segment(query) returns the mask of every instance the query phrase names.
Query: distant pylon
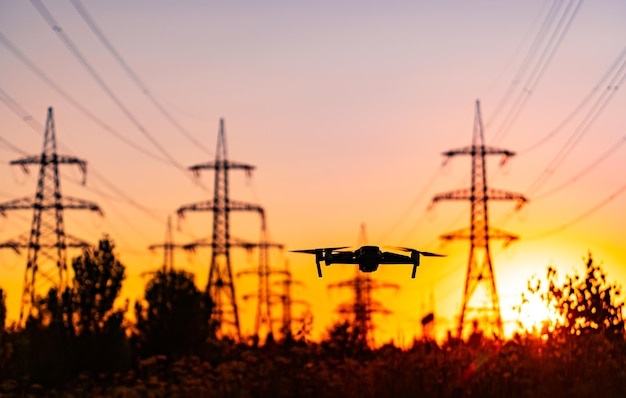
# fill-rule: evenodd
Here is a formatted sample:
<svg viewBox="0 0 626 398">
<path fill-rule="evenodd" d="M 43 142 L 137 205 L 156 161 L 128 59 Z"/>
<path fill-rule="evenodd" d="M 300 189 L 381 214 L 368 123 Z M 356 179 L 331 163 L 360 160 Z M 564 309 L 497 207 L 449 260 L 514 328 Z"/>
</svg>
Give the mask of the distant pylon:
<svg viewBox="0 0 626 398">
<path fill-rule="evenodd" d="M 231 336 L 241 341 L 241 332 L 231 263 L 230 248 L 232 246 L 230 234 L 230 211 L 256 211 L 263 215 L 263 209 L 259 206 L 231 200 L 229 196 L 229 170 L 236 169 L 244 170 L 249 176 L 255 166 L 228 161 L 224 125 L 224 120 L 220 118 L 220 123 L 215 161 L 189 167 L 197 175 L 204 169 L 215 169 L 214 194 L 213 200 L 181 206 L 177 211 L 180 218 L 188 211 L 213 211 L 213 230 L 211 243 L 212 253 L 206 292 L 210 295 L 214 305 L 212 319 L 216 322 L 218 337 Z"/>
<path fill-rule="evenodd" d="M 261 242 L 255 243 L 232 237 L 231 238 L 230 248 L 243 248 L 250 252 L 255 248 L 259 248 L 259 263 L 257 267 L 252 269 L 243 270 L 237 273 L 238 277 L 249 274 L 258 275 L 258 287 L 257 294 L 244 294 L 242 299 L 247 300 L 254 297 L 257 298 L 257 309 L 254 329 L 254 333 L 257 338 L 259 337 L 261 328 L 265 325 L 267 334 L 272 334 L 273 330 L 271 312 L 269 277 L 270 273 L 279 273 L 284 271 L 272 270 L 269 264 L 269 248 L 283 249 L 284 245 L 267 241 L 267 234 L 265 226 L 265 218 L 262 212 Z M 201 247 L 212 247 L 211 243 L 203 239 L 182 246 L 187 250 L 192 251 Z"/>
<path fill-rule="evenodd" d="M 285 268 L 281 274 L 284 275 L 284 279 L 278 281 L 274 281 L 273 285 L 278 285 L 282 286 L 282 293 L 271 294 L 273 298 L 278 298 L 282 307 L 281 328 L 280 330 L 283 340 L 290 340 L 293 336 L 292 324 L 294 320 L 304 321 L 304 318 L 293 318 L 293 304 L 301 304 L 307 307 L 307 310 L 310 309 L 310 305 L 306 300 L 292 299 L 292 286 L 295 285 L 305 286 L 301 281 L 293 280 L 293 276 L 286 261 Z M 273 300 L 272 303 L 276 303 Z"/>
<path fill-rule="evenodd" d="M 354 297 L 352 302 L 341 304 L 338 308 L 337 312 L 350 316 L 351 322 L 358 332 L 358 339 L 362 342 L 369 345 L 373 342 L 373 331 L 372 314 L 377 313 L 390 314 L 390 311 L 384 308 L 381 303 L 372 299 L 372 292 L 377 289 L 386 288 L 399 289 L 399 285 L 390 283 L 379 282 L 374 280 L 368 275 L 361 272 L 356 268 L 355 278 L 328 285 L 328 288 L 349 288 L 353 291 Z M 359 235 L 357 241 L 359 246 L 366 245 L 367 241 L 366 229 L 365 224 L 361 224 Z"/>
<path fill-rule="evenodd" d="M 68 280 L 66 248 L 71 247 L 85 247 L 90 245 L 77 238 L 65 233 L 63 214 L 64 209 L 86 209 L 103 214 L 98 205 L 94 203 L 61 195 L 59 173 L 58 168 L 59 164 L 77 164 L 83 174 L 83 184 L 85 183 L 86 169 L 86 161 L 57 154 L 56 139 L 52 107 L 48 111 L 44 139 L 42 154 L 30 156 L 10 162 L 11 165 L 19 165 L 28 173 L 27 165 L 40 165 L 35 199 L 23 198 L 0 204 L 0 213 L 10 210 L 34 209 L 29 241 L 22 238 L 13 243 L 13 247 L 27 248 L 27 261 L 20 313 L 20 323 L 33 313 L 33 304 L 37 297 L 47 293 L 46 288 L 56 288 L 59 293 L 67 286 Z"/>
<path fill-rule="evenodd" d="M 165 240 L 163 244 L 153 244 L 148 247 L 149 250 L 154 250 L 158 248 L 163 248 L 163 263 L 161 268 L 163 272 L 170 272 L 174 270 L 174 258 L 175 250 L 181 248 L 186 248 L 186 245 L 180 244 L 175 243 L 173 239 L 173 234 L 171 222 L 171 218 L 172 217 L 168 216 L 167 220 Z"/>
<path fill-rule="evenodd" d="M 432 200 L 432 204 L 442 200 L 469 200 L 471 205 L 470 218 L 470 227 L 439 236 L 442 240 L 470 239 L 470 250 L 463 295 L 463 300 L 457 330 L 457 337 L 464 338 L 468 326 L 478 326 L 483 333 L 488 333 L 499 338 L 503 338 L 503 327 L 498 294 L 496 289 L 494 272 L 489 243 L 490 239 L 504 239 L 506 245 L 519 237 L 489 226 L 488 200 L 518 200 L 518 208 L 528 200 L 521 194 L 488 188 L 487 181 L 485 155 L 503 155 L 502 164 L 510 157 L 516 155 L 512 151 L 485 146 L 479 101 L 477 99 L 472 142 L 471 146 L 449 151 L 442 153 L 448 158 L 458 155 L 470 155 L 472 159 L 471 187 L 436 195 Z M 483 294 L 480 298 L 479 288 Z"/>
<path fill-rule="evenodd" d="M 271 302 L 270 275 L 274 273 L 283 273 L 283 270 L 278 270 L 270 268 L 269 255 L 269 248 L 283 249 L 284 245 L 277 243 L 269 242 L 265 219 L 264 215 L 262 218 L 261 239 L 260 243 L 250 243 L 238 242 L 241 246 L 249 250 L 255 247 L 259 248 L 259 262 L 256 268 L 241 271 L 236 275 L 241 276 L 247 274 L 257 275 L 258 281 L 257 294 L 247 294 L 243 296 L 244 300 L 254 297 L 257 297 L 257 307 L 254 328 L 254 333 L 255 339 L 260 338 L 262 329 L 265 328 L 266 337 L 274 338 L 273 319 L 271 313 Z"/>
</svg>

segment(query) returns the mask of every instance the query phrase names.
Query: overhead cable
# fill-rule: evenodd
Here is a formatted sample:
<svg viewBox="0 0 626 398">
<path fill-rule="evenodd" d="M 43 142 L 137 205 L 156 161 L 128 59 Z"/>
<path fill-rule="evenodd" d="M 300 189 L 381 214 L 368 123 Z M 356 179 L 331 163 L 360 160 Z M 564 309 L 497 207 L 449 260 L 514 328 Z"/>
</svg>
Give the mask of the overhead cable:
<svg viewBox="0 0 626 398">
<path fill-rule="evenodd" d="M 149 90 L 145 83 L 141 80 L 137 74 L 129 65 L 106 37 L 79 0 L 70 0 L 74 7 L 92 31 L 117 61 L 127 73 L 131 79 L 139 88 L 144 95 L 146 95 L 156 108 L 188 139 L 197 147 L 210 154 L 212 153 L 188 132 L 164 107 Z"/>
</svg>

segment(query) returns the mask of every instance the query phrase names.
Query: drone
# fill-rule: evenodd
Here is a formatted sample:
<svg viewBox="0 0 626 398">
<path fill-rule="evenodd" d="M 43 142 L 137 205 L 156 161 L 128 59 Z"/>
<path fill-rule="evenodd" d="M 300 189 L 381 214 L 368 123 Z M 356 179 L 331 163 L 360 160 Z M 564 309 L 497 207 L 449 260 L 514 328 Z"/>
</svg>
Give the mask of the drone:
<svg viewBox="0 0 626 398">
<path fill-rule="evenodd" d="M 347 247 L 338 247 L 298 250 L 294 250 L 291 252 L 314 254 L 317 266 L 318 276 L 322 278 L 322 272 L 320 262 L 324 261 L 327 266 L 334 264 L 358 264 L 360 271 L 367 273 L 376 271 L 381 264 L 413 264 L 412 278 L 415 278 L 417 268 L 420 264 L 420 256 L 439 257 L 443 257 L 444 255 L 421 251 L 404 247 L 395 247 L 396 250 L 410 253 L 410 255 L 405 255 L 382 250 L 377 246 L 363 246 L 353 251 L 344 251 Z"/>
</svg>

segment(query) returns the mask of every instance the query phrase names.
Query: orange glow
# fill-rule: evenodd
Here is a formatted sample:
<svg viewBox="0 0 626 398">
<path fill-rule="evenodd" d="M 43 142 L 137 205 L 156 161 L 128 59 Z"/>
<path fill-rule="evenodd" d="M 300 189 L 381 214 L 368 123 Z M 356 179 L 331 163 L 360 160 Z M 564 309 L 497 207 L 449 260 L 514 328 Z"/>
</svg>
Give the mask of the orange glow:
<svg viewBox="0 0 626 398">
<path fill-rule="evenodd" d="M 391 5 L 366 7 L 360 2 L 264 2 L 245 8 L 223 2 L 183 2 L 185 6 L 145 1 L 84 3 L 114 47 L 164 108 L 205 149 L 187 139 L 134 83 L 68 3 L 45 2 L 62 29 L 52 30 L 28 1 L 0 5 L 0 32 L 49 77 L 67 96 L 45 82 L 7 48 L 0 45 L 0 137 L 20 151 L 0 142 L 0 203 L 34 195 L 38 176 L 34 166 L 27 175 L 7 162 L 41 151 L 44 118 L 47 107 L 53 106 L 60 153 L 88 160 L 86 186 L 82 186 L 73 167 L 61 167 L 63 195 L 96 202 L 104 209 L 105 217 L 68 210 L 65 214 L 65 231 L 92 243 L 109 233 L 127 270 L 122 299 L 140 300 L 147 278 L 140 275 L 162 265 L 162 251 L 149 252 L 148 245 L 163 243 L 167 219 L 182 205 L 213 199 L 213 173 L 203 171 L 197 184 L 185 168 L 214 160 L 219 120 L 224 117 L 229 160 L 257 166 L 250 178 L 234 169 L 230 175 L 230 199 L 263 206 L 271 241 L 285 244 L 285 252 L 271 251 L 270 266 L 282 269 L 288 261 L 294 278 L 304 285 L 293 288 L 293 298 L 309 302 L 314 318 L 312 338 L 319 339 L 339 316 L 334 310 L 352 297 L 349 291 L 328 290 L 326 285 L 354 277 L 354 267 L 339 265 L 324 268 L 324 278 L 318 279 L 313 259 L 287 250 L 356 244 L 359 224 L 367 224 L 368 244 L 400 246 L 447 254 L 447 258 L 424 258 L 414 280 L 409 266 L 383 266 L 371 277 L 400 285 L 400 291 L 376 291 L 373 297 L 392 313 L 374 316 L 376 342 L 408 342 L 422 334 L 420 319 L 432 310 L 435 314 L 434 330 L 439 337 L 456 328 L 467 267 L 469 243 L 463 240 L 440 245 L 439 235 L 469 226 L 469 202 L 440 203 L 427 211 L 431 198 L 438 193 L 470 187 L 471 160 L 467 157 L 451 158 L 443 168 L 441 152 L 470 145 L 475 101 L 480 99 L 488 145 L 517 152 L 501 170 L 495 158 L 487 160 L 488 187 L 526 194 L 531 201 L 519 212 L 512 211 L 516 203 L 489 202 L 489 225 L 520 236 L 520 240 L 505 249 L 495 238 L 490 245 L 506 335 L 514 331 L 520 297 L 530 277 L 543 276 L 549 264 L 566 273 L 583 266 L 582 259 L 590 250 L 611 278 L 626 286 L 626 246 L 624 242 L 626 192 L 596 207 L 624 185 L 626 144 L 602 159 L 607 149 L 624 140 L 626 90 L 615 82 L 597 85 L 624 48 L 626 1 L 586 2 L 545 67 L 536 86 L 518 74 L 548 8 L 545 1 L 505 2 L 395 2 Z M 0 249 L 0 286 L 6 291 L 9 320 L 18 318 L 27 255 Z M 174 241 L 184 243 L 212 236 L 211 213 L 190 213 L 175 222 Z M 235 279 L 243 334 L 252 334 L 257 303 L 242 296 L 257 292 L 256 277 L 247 275 Z M 194 253 L 176 252 L 175 266 L 194 273 L 198 287 L 205 289 L 211 250 L 200 249 Z M 32 211 L 10 211 L 0 218 L 0 244 L 30 232 Z M 65 32 L 135 119 L 135 123 L 98 84 L 56 35 Z M 258 242 L 261 222 L 257 214 L 232 213 L 231 236 Z M 172 156 L 181 168 L 138 151 L 110 133 L 110 128 L 145 151 L 161 155 L 144 130 Z M 233 274 L 256 266 L 259 254 L 233 250 Z M 583 133 L 577 135 L 599 95 L 612 98 Z M 546 316 L 538 306 L 521 322 L 531 327 Z M 561 165 L 550 164 L 571 140 L 577 142 Z M 69 96 L 103 122 L 98 124 L 69 100 Z M 550 178 L 540 189 L 530 189 L 542 174 Z M 579 178 L 573 178 L 601 158 L 602 162 Z M 507 114 L 516 115 L 508 130 L 503 127 Z M 543 195 L 572 179 L 576 180 L 550 195 Z M 305 307 L 294 306 L 294 318 L 300 317 Z M 588 94 L 593 98 L 572 115 Z M 513 103 L 525 104 L 516 114 Z"/>
<path fill-rule="evenodd" d="M 535 334 L 540 334 L 545 325 L 550 325 L 558 319 L 558 314 L 552 309 L 548 308 L 548 306 L 537 297 L 530 297 L 527 302 L 523 304 L 521 312 L 518 318 L 523 330 Z"/>
</svg>

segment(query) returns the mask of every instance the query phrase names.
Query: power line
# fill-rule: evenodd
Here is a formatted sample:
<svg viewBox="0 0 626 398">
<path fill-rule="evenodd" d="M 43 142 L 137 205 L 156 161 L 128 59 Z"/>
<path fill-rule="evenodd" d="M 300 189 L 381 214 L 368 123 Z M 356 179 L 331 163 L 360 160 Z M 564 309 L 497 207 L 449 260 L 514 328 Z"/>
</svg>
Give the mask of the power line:
<svg viewBox="0 0 626 398">
<path fill-rule="evenodd" d="M 0 100 L 13 112 L 23 121 L 26 123 L 35 131 L 40 135 L 42 135 L 42 130 L 44 130 L 44 126 L 38 122 L 26 111 L 7 93 L 0 87 Z M 0 41 L 2 40 L 2 36 L 0 32 Z"/>
<path fill-rule="evenodd" d="M 67 101 L 82 113 L 109 133 L 118 139 L 139 152 L 163 163 L 168 164 L 168 161 L 164 158 L 150 152 L 144 149 L 140 146 L 127 138 L 121 133 L 117 131 L 100 119 L 87 109 L 77 100 L 72 97 L 49 77 L 28 58 L 12 43 L 0 32 L 0 43 L 34 73 Z M 22 118 L 26 117 L 20 109 L 14 109 L 5 101 L 3 101 L 17 114 Z M 44 126 L 38 126 L 38 131 L 41 135 Z"/>
<path fill-rule="evenodd" d="M 620 140 L 611 146 L 608 150 L 603 153 L 594 161 L 578 173 L 573 177 L 560 185 L 533 198 L 534 201 L 542 199 L 552 195 L 553 194 L 560 191 L 575 182 L 598 166 L 606 160 L 620 148 L 626 141 L 626 136 L 623 136 Z"/>
<path fill-rule="evenodd" d="M 528 78 L 522 92 L 518 96 L 516 101 L 502 123 L 500 129 L 493 138 L 493 142 L 496 142 L 507 134 L 510 128 L 521 112 L 544 73 L 570 27 L 581 6 L 584 1 L 580 0 L 571 14 L 567 17 L 573 4 L 574 0 L 570 1 L 560 19 L 540 57 Z M 564 18 L 569 18 L 566 22 Z"/>
<path fill-rule="evenodd" d="M 92 167 L 91 169 L 91 173 L 95 179 L 101 182 L 111 190 L 118 194 L 120 198 L 132 206 L 141 211 L 160 224 L 163 224 L 163 219 L 152 211 L 152 210 L 140 204 L 125 193 Z M 37 133 L 42 134 L 36 126 L 41 126 L 42 130 L 44 126 L 40 123 L 25 110 L 5 92 L 0 87 L 0 100 L 3 100 L 14 112 Z M 106 194 L 94 187 L 86 186 L 84 187 L 102 196 L 106 197 Z M 57 140 L 63 149 L 70 153 L 74 153 L 61 140 Z M 134 228 L 134 224 L 122 217 L 122 220 L 126 222 Z M 72 182 L 77 183 L 75 180 L 69 180 Z M 193 234 L 188 234 L 195 238 Z M 4 142 L 5 140 L 0 137 Z M 21 151 L 18 147 L 17 149 Z"/>
<path fill-rule="evenodd" d="M 181 171 L 189 178 L 197 182 L 187 171 L 188 170 L 175 160 L 169 152 L 162 147 L 159 143 L 138 120 L 130 111 L 122 101 L 118 98 L 86 59 L 80 51 L 54 18 L 47 8 L 42 4 L 40 0 L 31 0 L 31 2 L 40 14 L 69 50 L 76 59 L 127 117 L 138 129 L 169 162 L 169 163 L 177 168 Z"/>
<path fill-rule="evenodd" d="M 409 213 L 422 199 L 425 194 L 432 186 L 436 180 L 439 176 L 441 172 L 442 167 L 439 167 L 433 174 L 431 177 L 422 188 L 411 203 L 402 214 L 398 217 L 394 223 L 381 234 L 378 240 L 380 241 L 386 239 L 392 232 L 392 231 L 396 230 L 401 223 L 406 220 L 406 218 Z M 411 229 L 411 234 L 413 231 Z"/>
<path fill-rule="evenodd" d="M 124 200 L 128 203 L 149 216 L 160 224 L 162 224 L 164 220 L 153 212 L 153 211 L 137 202 L 107 179 L 95 169 L 91 167 L 91 173 L 95 179 L 100 181 L 110 189 L 119 195 Z M 0 87 L 0 100 L 6 103 L 8 102 L 3 99 L 4 96 L 11 105 L 10 108 L 12 110 L 26 123 L 36 132 L 41 135 L 41 130 L 43 130 L 43 125 L 39 122 L 5 92 Z M 62 148 L 69 153 L 74 153 L 71 149 L 60 140 L 57 140 Z M 86 188 L 91 189 L 97 193 L 102 194 L 94 190 L 94 188 L 88 187 Z M 38 125 L 42 129 L 37 129 Z"/>
<path fill-rule="evenodd" d="M 577 217 L 566 223 L 558 227 L 540 234 L 533 236 L 529 238 L 525 238 L 525 240 L 535 240 L 543 238 L 566 229 L 574 225 L 590 216 L 605 206 L 626 191 L 626 185 L 623 186 L 603 200 L 588 210 Z"/>
<path fill-rule="evenodd" d="M 190 134 L 163 106 L 151 93 L 147 87 L 139 77 L 122 57 L 106 37 L 79 0 L 70 0 L 74 7 L 92 31 L 127 73 L 133 82 L 139 87 L 143 94 L 147 96 L 156 108 L 184 135 L 196 146 L 202 149 L 209 154 L 212 153 Z"/>
<path fill-rule="evenodd" d="M 540 28 L 522 62 L 511 83 L 508 87 L 505 93 L 496 106 L 493 114 L 490 118 L 496 119 L 503 107 L 508 101 L 524 75 L 529 65 L 539 49 L 541 43 L 545 38 L 550 26 L 553 22 L 559 7 L 556 6 L 561 2 L 554 0 Z M 484 125 L 487 129 L 493 121 L 490 121 Z"/>
<path fill-rule="evenodd" d="M 540 140 L 526 148 L 518 152 L 518 153 L 523 155 L 541 146 L 554 136 L 566 125 L 572 120 L 575 115 L 579 113 L 582 109 L 592 98 L 605 83 L 605 82 L 614 71 L 621 61 L 626 55 L 626 47 L 625 47 L 602 77 L 587 96 L 581 102 L 560 124 Z"/>
<path fill-rule="evenodd" d="M 22 155 L 27 155 L 28 153 L 20 148 L 12 144 L 8 141 L 2 137 L 0 135 L 0 142 L 1 142 L 8 148 L 14 151 L 15 152 L 19 153 Z M 1 88 L 0 90 L 1 92 Z"/>
<path fill-rule="evenodd" d="M 548 181 L 548 180 L 563 162 L 590 128 L 597 118 L 608 104 L 619 87 L 626 79 L 626 60 L 625 60 L 612 79 L 606 89 L 596 101 L 590 110 L 565 143 L 539 176 L 529 187 L 529 191 L 534 192 Z"/>
</svg>

